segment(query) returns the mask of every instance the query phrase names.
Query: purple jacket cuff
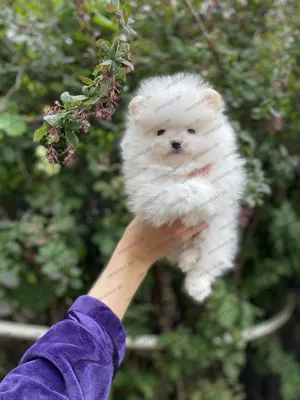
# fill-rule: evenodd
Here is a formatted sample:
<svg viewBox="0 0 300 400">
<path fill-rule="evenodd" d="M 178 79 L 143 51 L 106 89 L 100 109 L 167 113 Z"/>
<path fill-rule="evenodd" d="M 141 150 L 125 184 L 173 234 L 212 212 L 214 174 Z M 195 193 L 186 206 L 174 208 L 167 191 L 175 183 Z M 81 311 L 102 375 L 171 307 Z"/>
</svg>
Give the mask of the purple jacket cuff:
<svg viewBox="0 0 300 400">
<path fill-rule="evenodd" d="M 102 302 L 92 297 L 86 295 L 78 298 L 67 312 L 63 320 L 54 325 L 35 343 L 27 351 L 22 358 L 18 366 L 6 376 L 0 385 L 0 400 L 46 399 L 61 400 L 106 400 L 109 394 L 111 383 L 124 357 L 126 342 L 125 331 L 121 322 L 111 309 Z"/>
<path fill-rule="evenodd" d="M 76 320 L 84 326 L 87 322 L 79 316 L 86 315 L 90 317 L 107 332 L 111 339 L 113 344 L 113 352 L 114 374 L 115 375 L 124 357 L 126 350 L 126 334 L 122 323 L 115 313 L 105 304 L 101 301 L 93 297 L 86 295 L 78 297 L 77 299 L 68 310 L 65 318 L 70 318 Z"/>
</svg>

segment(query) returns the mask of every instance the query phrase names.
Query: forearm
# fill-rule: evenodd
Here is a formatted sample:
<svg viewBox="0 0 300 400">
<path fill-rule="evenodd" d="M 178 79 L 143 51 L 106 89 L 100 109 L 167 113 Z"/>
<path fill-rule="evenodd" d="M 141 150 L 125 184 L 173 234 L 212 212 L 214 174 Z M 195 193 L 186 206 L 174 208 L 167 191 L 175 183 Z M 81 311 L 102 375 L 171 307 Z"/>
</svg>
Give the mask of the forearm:
<svg viewBox="0 0 300 400">
<path fill-rule="evenodd" d="M 106 400 L 112 379 L 121 363 L 125 354 L 126 335 L 121 321 L 133 297 L 152 264 L 158 259 L 167 255 L 173 249 L 200 232 L 200 227 L 188 229 L 178 221 L 171 227 L 167 226 L 158 230 L 150 225 L 144 225 L 144 220 L 137 216 L 127 228 L 123 236 L 104 271 L 88 294 L 77 299 L 71 307 L 63 320 L 56 324 L 25 353 L 18 367 L 9 374 L 0 385 L 0 398 L 4 400 L 23 399 L 30 393 L 32 398 L 50 398 L 54 400 L 96 398 L 100 400 Z"/>
<path fill-rule="evenodd" d="M 151 263 L 140 260 L 134 256 L 130 249 L 126 249 L 123 242 L 120 241 L 107 266 L 87 295 L 97 298 L 107 305 L 120 319 L 122 319 L 132 299 L 151 266 Z"/>
</svg>

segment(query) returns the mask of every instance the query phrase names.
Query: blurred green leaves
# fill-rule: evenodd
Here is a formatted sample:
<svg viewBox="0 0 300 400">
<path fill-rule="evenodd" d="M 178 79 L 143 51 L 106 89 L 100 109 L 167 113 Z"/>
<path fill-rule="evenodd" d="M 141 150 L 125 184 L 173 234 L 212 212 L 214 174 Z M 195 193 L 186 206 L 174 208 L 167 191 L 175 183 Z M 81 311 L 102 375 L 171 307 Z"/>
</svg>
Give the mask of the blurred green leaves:
<svg viewBox="0 0 300 400">
<path fill-rule="evenodd" d="M 22 120 L 22 116 L 17 114 L 13 114 L 4 113 L 0 114 L 0 131 L 4 131 L 8 136 L 20 136 L 24 134 L 27 130 L 27 126 L 25 122 Z"/>
<path fill-rule="evenodd" d="M 44 135 L 40 129 L 34 133 L 34 142 L 44 138 L 44 141 L 49 148 L 46 156 L 51 164 L 56 164 L 69 161 L 79 144 L 79 134 L 88 132 L 90 125 L 87 117 L 92 115 L 105 120 L 109 120 L 115 110 L 121 89 L 121 85 L 125 83 L 127 74 L 134 69 L 131 59 L 129 43 L 122 41 L 120 35 L 110 45 L 109 41 L 100 39 L 95 42 L 100 63 L 93 71 L 94 79 L 80 75 L 79 78 L 86 86 L 81 88 L 83 95 L 71 96 L 68 92 L 64 92 L 59 96 L 63 104 L 56 101 L 55 106 L 51 107 L 47 106 L 44 110 L 44 119 L 48 124 L 42 126 L 47 129 Z M 128 26 L 134 22 L 128 18 L 125 8 L 119 11 L 119 2 L 116 4 L 110 3 L 107 7 L 109 12 L 115 13 L 124 29 L 133 34 L 136 33 Z M 106 18 L 100 15 L 95 8 L 93 11 L 103 24 Z M 70 125 L 74 127 L 70 130 Z"/>
</svg>

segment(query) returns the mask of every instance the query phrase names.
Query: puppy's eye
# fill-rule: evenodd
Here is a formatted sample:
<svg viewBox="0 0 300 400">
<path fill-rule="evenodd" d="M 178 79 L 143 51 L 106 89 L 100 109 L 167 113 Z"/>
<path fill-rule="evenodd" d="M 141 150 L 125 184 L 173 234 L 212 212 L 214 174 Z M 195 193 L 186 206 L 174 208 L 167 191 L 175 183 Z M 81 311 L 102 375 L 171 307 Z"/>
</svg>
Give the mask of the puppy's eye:
<svg viewBox="0 0 300 400">
<path fill-rule="evenodd" d="M 195 134 L 195 130 L 193 129 L 188 129 L 187 132 L 191 134 Z"/>
<path fill-rule="evenodd" d="M 159 136 L 165 133 L 165 131 L 166 130 L 162 129 L 158 131 L 157 132 L 158 137 Z"/>
</svg>

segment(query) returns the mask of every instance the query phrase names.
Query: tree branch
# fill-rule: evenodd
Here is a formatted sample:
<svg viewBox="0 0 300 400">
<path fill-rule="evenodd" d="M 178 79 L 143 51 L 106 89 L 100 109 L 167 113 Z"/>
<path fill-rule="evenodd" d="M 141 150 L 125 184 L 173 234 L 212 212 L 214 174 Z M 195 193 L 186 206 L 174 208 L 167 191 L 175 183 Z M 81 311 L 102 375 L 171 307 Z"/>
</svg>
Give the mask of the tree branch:
<svg viewBox="0 0 300 400">
<path fill-rule="evenodd" d="M 201 18 L 197 13 L 193 7 L 192 3 L 188 0 L 183 0 L 190 12 L 196 22 L 199 29 L 202 34 L 207 42 L 216 59 L 217 63 L 219 67 L 222 72 L 225 72 L 225 68 L 220 58 L 217 48 L 215 44 L 212 40 L 209 34 L 206 29 L 204 24 L 201 19 Z"/>
<path fill-rule="evenodd" d="M 7 101 L 16 91 L 20 89 L 21 85 L 22 78 L 24 73 L 24 69 L 22 67 L 18 72 L 16 78 L 14 86 L 10 88 L 4 97 L 4 101 L 5 99 Z"/>
<path fill-rule="evenodd" d="M 249 248 L 253 239 L 253 238 L 259 219 L 258 213 L 255 213 L 249 224 L 244 243 L 244 248 Z M 237 266 L 234 273 L 233 278 L 234 283 L 237 285 L 239 284 L 241 280 L 245 262 L 246 261 L 245 256 L 241 256 L 240 255 L 238 263 L 237 261 Z"/>
<path fill-rule="evenodd" d="M 172 287 L 171 280 L 171 274 L 169 270 L 165 268 L 162 262 L 157 262 L 154 266 L 153 270 L 154 272 L 155 287 L 154 290 L 154 301 L 156 305 L 157 315 L 160 327 L 163 332 L 167 332 L 171 330 L 173 326 L 175 320 L 177 316 L 176 305 L 176 301 L 175 294 Z"/>
</svg>

